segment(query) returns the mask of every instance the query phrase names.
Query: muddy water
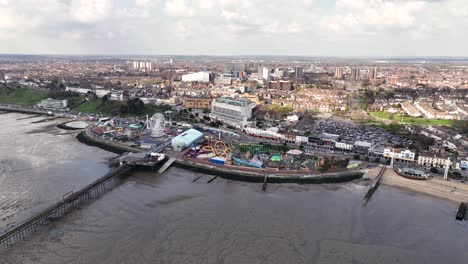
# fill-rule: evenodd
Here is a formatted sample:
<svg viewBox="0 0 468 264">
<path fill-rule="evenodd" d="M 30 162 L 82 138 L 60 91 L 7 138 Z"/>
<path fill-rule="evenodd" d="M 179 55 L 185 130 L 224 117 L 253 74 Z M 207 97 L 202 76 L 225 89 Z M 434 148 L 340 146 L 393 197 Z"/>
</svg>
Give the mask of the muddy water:
<svg viewBox="0 0 468 264">
<path fill-rule="evenodd" d="M 58 120 L 34 124 L 33 122 L 45 119 L 45 117 L 39 117 L 28 119 L 22 119 L 29 115 L 11 113 L 0 115 L 0 233 L 10 226 L 27 218 L 33 213 L 41 210 L 54 203 L 67 192 L 78 189 L 106 173 L 108 169 L 106 162 L 113 154 L 83 145 L 73 138 L 77 134 L 56 128 Z"/>
<path fill-rule="evenodd" d="M 135 173 L 114 190 L 77 210 L 0 255 L 0 263 L 230 263 L 448 263 L 466 263 L 468 259 L 468 223 L 454 221 L 458 204 L 382 186 L 365 209 L 360 205 L 366 188 L 358 182 L 336 185 L 323 185 L 307 186 L 291 184 L 269 185 L 267 192 L 261 192 L 261 184 L 240 183 L 218 179 L 207 185 L 210 176 L 202 176 L 196 183 L 191 181 L 199 175 L 184 170 L 173 168 L 161 176 L 146 172 Z M 73 161 L 85 164 L 95 161 L 94 165 L 76 166 L 74 170 L 79 171 L 87 167 L 100 166 L 98 161 L 107 155 L 93 148 L 75 146 L 80 149 L 74 157 L 88 157 Z M 36 168 L 22 173 L 32 179 L 36 177 Z M 57 185 L 58 177 L 45 179 L 51 185 Z M 41 193 L 35 188 L 46 188 L 26 185 L 34 193 Z M 17 207 L 28 206 L 29 199 L 24 199 Z M 7 187 L 3 181 L 1 186 L 14 192 L 19 187 Z M 52 163 L 49 168 L 60 167 L 60 163 Z M 16 166 L 26 166 L 18 162 Z"/>
</svg>

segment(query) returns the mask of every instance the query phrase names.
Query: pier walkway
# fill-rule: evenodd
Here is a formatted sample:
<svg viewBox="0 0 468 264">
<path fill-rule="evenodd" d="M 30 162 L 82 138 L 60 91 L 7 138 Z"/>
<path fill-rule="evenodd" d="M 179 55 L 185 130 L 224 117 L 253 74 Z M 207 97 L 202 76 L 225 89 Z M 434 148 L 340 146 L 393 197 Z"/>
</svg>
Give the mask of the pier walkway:
<svg viewBox="0 0 468 264">
<path fill-rule="evenodd" d="M 64 215 L 68 212 L 87 201 L 99 196 L 104 193 L 110 190 L 120 182 L 120 177 L 130 172 L 135 166 L 131 164 L 125 164 L 111 171 L 99 179 L 78 191 L 68 196 L 63 198 L 63 200 L 52 206 L 0 236 L 0 250 L 5 249 L 17 242 L 22 240 L 29 235 L 34 233 L 42 227 L 48 224 L 54 220 Z"/>
<path fill-rule="evenodd" d="M 386 167 L 381 167 L 380 170 L 375 178 L 372 182 L 367 193 L 364 196 L 363 206 L 367 205 L 368 202 L 377 189 L 382 178 L 385 173 L 386 169 Z"/>
</svg>

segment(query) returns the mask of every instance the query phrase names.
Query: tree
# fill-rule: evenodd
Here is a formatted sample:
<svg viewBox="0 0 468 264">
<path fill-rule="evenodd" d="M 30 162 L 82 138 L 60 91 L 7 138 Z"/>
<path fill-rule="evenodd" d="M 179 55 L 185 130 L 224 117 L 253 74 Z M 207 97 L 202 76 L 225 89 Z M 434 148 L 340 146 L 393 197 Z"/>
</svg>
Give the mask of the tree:
<svg viewBox="0 0 468 264">
<path fill-rule="evenodd" d="M 353 159 L 358 160 L 360 159 L 360 155 L 356 154 L 354 156 L 353 154 Z"/>
<path fill-rule="evenodd" d="M 433 173 L 438 173 L 438 169 L 434 167 L 431 167 L 430 172 Z"/>
<path fill-rule="evenodd" d="M 454 179 L 459 180 L 461 177 L 461 173 L 459 172 L 451 172 L 453 173 L 449 173 L 448 177 Z"/>
<path fill-rule="evenodd" d="M 106 103 L 108 100 L 108 95 L 104 95 L 101 99 L 103 103 Z"/>
</svg>

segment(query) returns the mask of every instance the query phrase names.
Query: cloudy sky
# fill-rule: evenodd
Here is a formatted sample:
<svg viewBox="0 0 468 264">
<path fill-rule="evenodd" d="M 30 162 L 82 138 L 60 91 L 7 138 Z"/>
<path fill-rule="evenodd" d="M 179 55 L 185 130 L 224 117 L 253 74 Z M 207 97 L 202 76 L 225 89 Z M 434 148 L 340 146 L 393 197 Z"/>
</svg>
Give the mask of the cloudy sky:
<svg viewBox="0 0 468 264">
<path fill-rule="evenodd" d="M 0 0 L 0 53 L 55 54 L 155 54 L 226 55 L 299 55 L 322 56 L 468 56 L 468 0 L 232 0 Z"/>
</svg>

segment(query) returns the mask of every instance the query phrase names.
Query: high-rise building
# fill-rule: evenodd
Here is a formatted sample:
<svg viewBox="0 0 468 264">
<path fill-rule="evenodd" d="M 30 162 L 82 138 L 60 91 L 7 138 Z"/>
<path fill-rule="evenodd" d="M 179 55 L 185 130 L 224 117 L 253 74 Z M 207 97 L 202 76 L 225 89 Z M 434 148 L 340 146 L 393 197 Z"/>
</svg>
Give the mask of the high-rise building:
<svg viewBox="0 0 468 264">
<path fill-rule="evenodd" d="M 270 75 L 270 70 L 267 68 L 263 67 L 261 72 L 262 74 L 263 79 L 268 80 Z"/>
<path fill-rule="evenodd" d="M 5 77 L 5 73 L 2 71 L 0 71 L 0 82 L 4 82 L 6 78 Z"/>
<path fill-rule="evenodd" d="M 351 71 L 351 80 L 359 80 L 360 71 L 359 68 L 352 68 Z"/>
<path fill-rule="evenodd" d="M 376 80 L 378 77 L 378 68 L 376 67 L 377 68 L 373 68 L 369 70 L 369 79 L 372 80 Z"/>
<path fill-rule="evenodd" d="M 244 72 L 245 70 L 245 64 L 243 63 L 227 63 L 225 67 L 225 72 Z"/>
<path fill-rule="evenodd" d="M 145 68 L 147 71 L 151 71 L 152 69 L 152 63 L 150 62 L 146 62 L 145 64 Z"/>
<path fill-rule="evenodd" d="M 336 79 L 343 79 L 343 68 L 341 67 L 335 67 L 335 71 L 334 76 Z"/>
<path fill-rule="evenodd" d="M 303 68 L 301 67 L 296 67 L 298 66 L 294 67 L 295 73 L 295 78 L 298 79 L 302 79 L 303 77 Z"/>
</svg>

